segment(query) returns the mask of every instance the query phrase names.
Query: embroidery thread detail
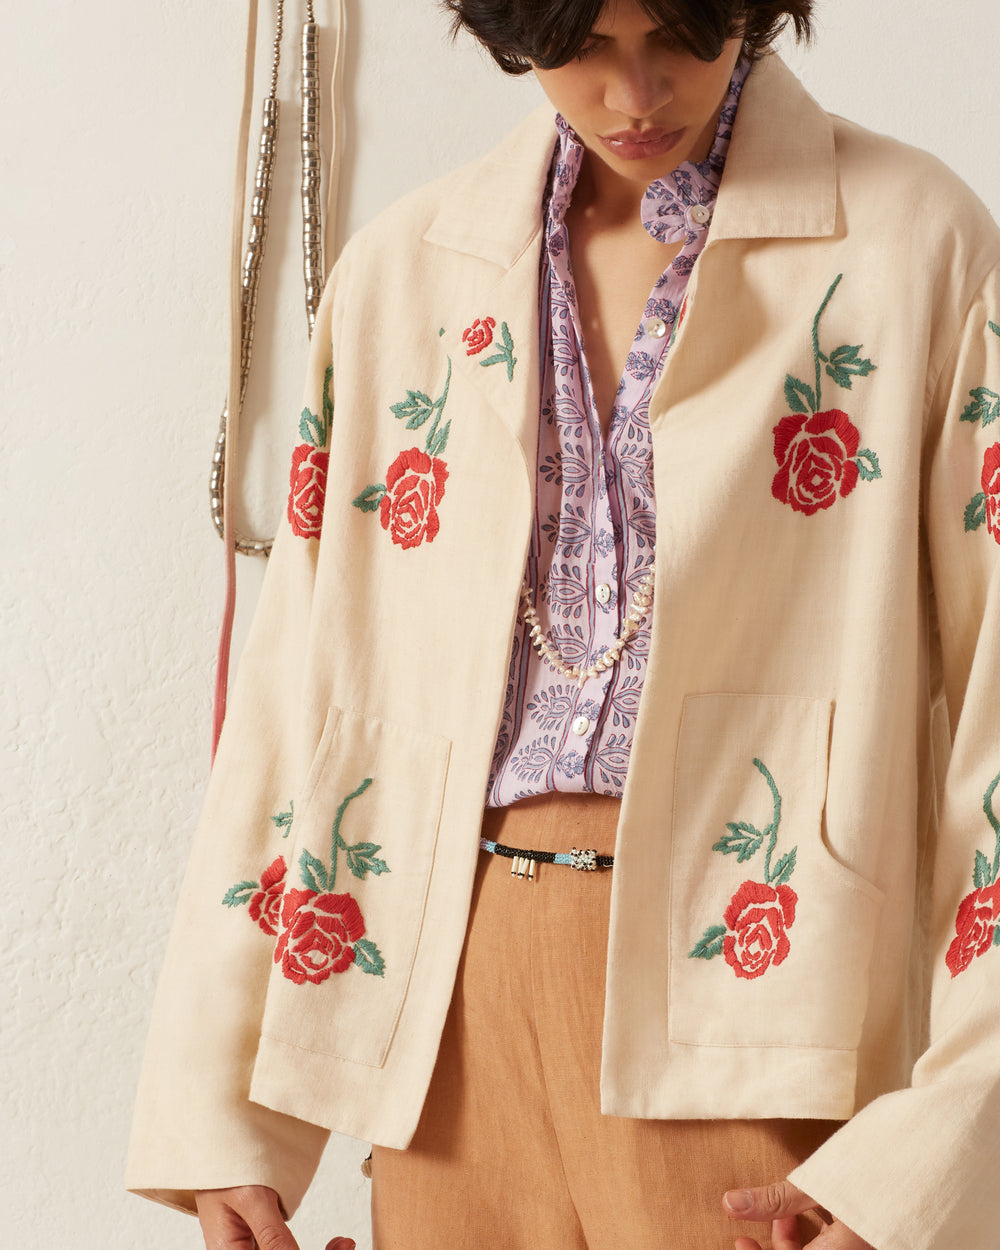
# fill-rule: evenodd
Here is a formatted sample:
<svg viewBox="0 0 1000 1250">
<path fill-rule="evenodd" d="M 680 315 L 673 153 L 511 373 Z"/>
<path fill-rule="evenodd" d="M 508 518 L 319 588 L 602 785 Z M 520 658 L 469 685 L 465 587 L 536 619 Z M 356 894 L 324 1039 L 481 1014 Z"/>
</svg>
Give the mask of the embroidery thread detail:
<svg viewBox="0 0 1000 1250">
<path fill-rule="evenodd" d="M 466 355 L 471 356 L 476 355 L 492 344 L 493 340 L 493 331 L 496 325 L 495 319 L 491 317 L 477 319 L 462 333 L 462 341 L 466 346 Z"/>
<path fill-rule="evenodd" d="M 500 327 L 501 342 L 498 344 L 494 343 L 497 349 L 495 353 L 486 359 L 479 362 L 482 368 L 486 368 L 503 363 L 507 370 L 507 381 L 513 381 L 514 369 L 518 359 L 514 355 L 514 343 L 507 323 L 503 321 Z M 495 325 L 491 317 L 486 320 Z M 471 350 L 466 353 L 472 355 Z"/>
<path fill-rule="evenodd" d="M 966 506 L 964 516 L 964 526 L 966 533 L 979 529 L 984 523 L 996 542 L 1000 545 L 1000 441 L 986 449 L 981 474 L 982 491 L 976 494 Z"/>
<path fill-rule="evenodd" d="M 406 550 L 434 540 L 440 528 L 437 508 L 443 498 L 448 473 L 446 462 L 439 457 L 447 445 L 452 421 L 440 424 L 449 394 L 452 372 L 452 362 L 449 356 L 446 381 L 441 396 L 434 401 L 422 391 L 408 390 L 405 399 L 391 406 L 391 411 L 410 430 L 419 429 L 432 420 L 423 449 L 413 447 L 401 452 L 387 469 L 385 482 L 370 484 L 352 500 L 352 505 L 364 512 L 379 512 L 382 527 L 389 532 L 393 542 Z"/>
<path fill-rule="evenodd" d="M 329 453 L 325 450 L 332 422 L 333 408 L 330 391 L 333 368 L 328 366 L 324 376 L 322 416 L 316 415 L 307 407 L 302 410 L 299 427 L 301 442 L 293 451 L 287 512 L 287 518 L 294 534 L 304 538 L 319 538 L 321 534 L 329 461 Z"/>
<path fill-rule="evenodd" d="M 282 837 L 287 838 L 291 830 L 294 817 L 294 801 L 290 799 L 288 810 L 283 812 L 279 812 L 270 818 L 277 828 L 283 829 Z"/>
<path fill-rule="evenodd" d="M 347 807 L 373 784 L 373 778 L 367 778 L 340 803 L 332 825 L 330 867 L 303 847 L 298 867 L 304 889 L 287 889 L 287 866 L 283 856 L 277 857 L 262 875 L 260 881 L 242 881 L 230 887 L 222 901 L 227 907 L 248 906 L 250 917 L 268 935 L 277 937 L 273 962 L 281 965 L 283 976 L 297 984 L 320 983 L 354 965 L 367 974 L 385 977 L 385 962 L 379 949 L 368 936 L 360 906 L 350 893 L 335 893 L 338 857 L 343 850 L 349 871 L 359 880 L 391 871 L 384 859 L 378 856 L 381 846 L 368 840 L 348 845 L 340 832 Z M 287 833 L 293 818 L 291 808 L 270 818 Z"/>
<path fill-rule="evenodd" d="M 975 958 L 1000 945 L 1000 880 L 1000 822 L 993 808 L 993 800 L 1000 782 L 1000 772 L 993 779 L 984 794 L 983 811 L 996 837 L 993 862 L 980 850 L 976 850 L 973 871 L 973 891 L 962 900 L 958 907 L 955 924 L 956 934 L 946 953 L 945 961 L 953 979 L 966 970 Z"/>
<path fill-rule="evenodd" d="M 796 867 L 797 845 L 774 861 L 781 816 L 781 797 L 774 779 L 762 760 L 754 758 L 753 763 L 767 784 L 772 796 L 772 820 L 763 830 L 746 821 L 727 822 L 725 834 L 711 848 L 722 854 L 736 854 L 738 863 L 748 862 L 766 844 L 763 882 L 748 879 L 738 887 L 724 913 L 724 923 L 709 926 L 689 954 L 690 958 L 712 959 L 722 954 L 738 978 L 755 979 L 784 961 L 792 949 L 788 932 L 794 922 L 798 896 L 788 883 Z"/>
<path fill-rule="evenodd" d="M 860 446 L 860 433 L 845 412 L 837 408 L 821 411 L 823 371 L 841 388 L 852 391 L 854 377 L 866 377 L 877 368 L 870 359 L 861 356 L 862 346 L 843 344 L 826 355 L 820 348 L 819 333 L 821 320 L 842 278 L 842 273 L 833 282 L 812 322 L 812 342 L 815 371 L 815 386 L 787 373 L 783 393 L 792 414 L 781 419 L 774 428 L 774 456 L 779 468 L 771 484 L 774 498 L 807 516 L 832 506 L 838 498 L 846 497 L 860 481 L 871 482 L 883 476 L 876 452 Z"/>
</svg>

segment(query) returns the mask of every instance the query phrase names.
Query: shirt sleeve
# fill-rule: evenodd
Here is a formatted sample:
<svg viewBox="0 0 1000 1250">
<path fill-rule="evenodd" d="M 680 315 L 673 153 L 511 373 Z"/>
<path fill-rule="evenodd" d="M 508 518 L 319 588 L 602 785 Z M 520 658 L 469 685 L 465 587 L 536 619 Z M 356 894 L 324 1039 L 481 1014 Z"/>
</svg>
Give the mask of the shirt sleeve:
<svg viewBox="0 0 1000 1250">
<path fill-rule="evenodd" d="M 132 1191 L 180 1209 L 194 1211 L 194 1190 L 256 1184 L 276 1189 L 287 1215 L 297 1207 L 316 1169 L 328 1131 L 250 1102 L 249 1091 L 279 917 L 295 794 L 301 790 L 320 731 L 307 691 L 312 599 L 317 565 L 332 414 L 331 282 L 317 314 L 297 443 L 292 456 L 289 502 L 278 533 L 232 696 L 183 884 L 156 996 L 136 1105 L 125 1183 Z"/>
<path fill-rule="evenodd" d="M 936 834 L 924 858 L 914 930 L 927 997 L 927 1045 L 913 1067 L 910 1087 L 876 1098 L 789 1176 L 792 1181 L 879 1250 L 993 1250 L 1000 1221 L 1000 1193 L 995 1174 L 1000 1151 L 1000 626 L 1000 271 L 997 267 L 980 287 L 933 391 L 927 423 L 923 515 L 932 590 L 928 617 L 937 784 Z"/>
</svg>

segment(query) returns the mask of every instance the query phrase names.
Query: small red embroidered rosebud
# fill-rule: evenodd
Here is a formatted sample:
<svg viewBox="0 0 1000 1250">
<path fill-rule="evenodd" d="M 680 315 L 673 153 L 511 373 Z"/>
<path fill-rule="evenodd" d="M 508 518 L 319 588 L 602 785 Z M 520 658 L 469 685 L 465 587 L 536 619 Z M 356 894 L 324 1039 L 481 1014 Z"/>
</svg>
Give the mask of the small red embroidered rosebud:
<svg viewBox="0 0 1000 1250">
<path fill-rule="evenodd" d="M 1000 882 L 992 885 L 978 888 L 964 898 L 959 906 L 956 919 L 956 934 L 946 954 L 946 963 L 953 978 L 966 969 L 974 958 L 987 952 L 993 945 L 997 919 L 1000 914 Z"/>
<path fill-rule="evenodd" d="M 463 332 L 462 342 L 466 344 L 467 356 L 477 355 L 492 344 L 493 338 L 493 331 L 496 325 L 495 318 L 487 317 L 483 319 L 477 319 Z"/>
<path fill-rule="evenodd" d="M 389 467 L 386 474 L 386 491 L 380 502 L 380 519 L 383 528 L 389 532 L 393 542 L 405 549 L 416 547 L 424 541 L 431 542 L 437 535 L 440 525 L 437 508 L 443 497 L 448 474 L 445 462 L 418 448 L 411 448 L 401 453 Z"/>
<path fill-rule="evenodd" d="M 774 427 L 774 455 L 779 467 L 772 484 L 772 493 L 776 499 L 807 515 L 832 506 L 838 497 L 846 497 L 856 486 L 860 472 L 855 461 L 860 443 L 859 431 L 844 412 L 835 409 L 810 415 L 803 413 L 786 416 Z"/>
<path fill-rule="evenodd" d="M 321 533 L 329 457 L 329 453 L 303 442 L 296 447 L 293 454 L 290 476 L 290 489 L 287 508 L 287 517 L 293 531 L 297 536 L 305 538 L 319 538 Z"/>
<path fill-rule="evenodd" d="M 987 528 L 996 542 L 1000 545 L 1000 442 L 994 444 L 986 450 L 981 476 L 981 483 L 985 498 Z"/>
<path fill-rule="evenodd" d="M 365 934 L 365 926 L 361 911 L 355 899 L 349 894 L 318 893 L 312 890 L 293 889 L 285 893 L 281 917 L 281 932 L 274 954 L 274 963 L 281 963 L 283 975 L 297 984 L 324 982 L 330 975 L 347 970 L 355 960 L 354 943 Z"/>
<path fill-rule="evenodd" d="M 256 922 L 265 934 L 277 936 L 280 919 L 281 904 L 287 868 L 284 858 L 279 855 L 261 876 L 260 887 L 249 899 L 249 912 L 252 920 Z"/>
<path fill-rule="evenodd" d="M 782 884 L 774 886 L 750 880 L 743 883 L 735 893 L 724 915 L 725 925 L 729 931 L 724 939 L 723 954 L 738 977 L 753 979 L 762 975 L 769 967 L 779 965 L 790 953 L 790 942 L 786 932 L 794 924 L 797 895 L 789 886 Z"/>
</svg>

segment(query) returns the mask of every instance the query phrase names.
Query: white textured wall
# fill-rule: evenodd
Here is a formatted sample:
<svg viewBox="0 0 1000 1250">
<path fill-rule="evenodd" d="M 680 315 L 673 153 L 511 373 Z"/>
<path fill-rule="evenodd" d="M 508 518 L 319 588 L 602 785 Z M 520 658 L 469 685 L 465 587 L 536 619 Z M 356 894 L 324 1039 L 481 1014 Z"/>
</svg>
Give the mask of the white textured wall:
<svg viewBox="0 0 1000 1250">
<path fill-rule="evenodd" d="M 155 977 L 207 770 L 213 657 L 221 594 L 221 547 L 208 521 L 206 475 L 226 378 L 226 254 L 244 16 L 237 0 L 53 2 L 43 7 L 3 4 L 0 62 L 0 413 L 3 419 L 2 576 L 4 909 L 0 1172 L 5 1182 L 4 1244 L 88 1250 L 200 1246 L 194 1222 L 124 1194 L 120 1182 L 131 1103 Z M 994 0 L 970 0 L 942 9 L 939 0 L 822 0 L 816 48 L 791 59 L 826 106 L 934 150 L 969 180 L 1000 216 L 1000 175 L 995 158 L 1000 20 Z M 406 187 L 491 144 L 537 99 L 533 84 L 505 82 L 470 47 L 450 48 L 434 0 L 349 0 L 349 143 L 343 222 L 352 229 Z M 279 513 L 305 349 L 296 239 L 294 59 L 288 42 L 282 80 L 286 135 L 259 327 L 259 359 L 249 406 L 248 507 L 254 527 L 270 531 Z M 343 1230 L 367 1247 L 366 1190 L 356 1166 L 363 1148 L 342 1140 L 331 1147 L 316 1186 L 295 1225 L 304 1250 Z M 259 568 L 241 564 L 241 631 L 259 583 Z M 279 311 L 273 312 L 276 264 L 285 270 Z M 371 330 L 392 339 L 392 309 Z M 288 0 L 293 27 L 302 10 Z"/>
</svg>

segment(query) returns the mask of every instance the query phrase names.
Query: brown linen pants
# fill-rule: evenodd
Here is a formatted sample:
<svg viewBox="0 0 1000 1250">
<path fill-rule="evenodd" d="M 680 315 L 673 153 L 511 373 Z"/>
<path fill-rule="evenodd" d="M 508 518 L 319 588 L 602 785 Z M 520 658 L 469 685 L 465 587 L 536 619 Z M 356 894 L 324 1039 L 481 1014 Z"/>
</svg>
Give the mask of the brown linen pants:
<svg viewBox="0 0 1000 1250">
<path fill-rule="evenodd" d="M 725 1190 L 777 1182 L 839 1126 L 821 1121 L 656 1121 L 601 1116 L 599 1084 L 611 870 L 584 871 L 539 863 L 534 881 L 511 878 L 511 860 L 481 851 L 466 943 L 430 1089 L 414 1139 L 407 1151 L 374 1148 L 372 1204 L 374 1250 L 721 1250 L 732 1250 L 736 1235 L 747 1233 L 770 1247 L 770 1227 L 729 1221 L 720 1202 Z M 594 849 L 612 854 L 620 801 L 593 795 L 546 795 L 485 813 L 483 836 L 505 845 L 540 850 Z M 810 1216 L 800 1220 L 805 1240 L 811 1240 L 822 1225 Z"/>
</svg>

